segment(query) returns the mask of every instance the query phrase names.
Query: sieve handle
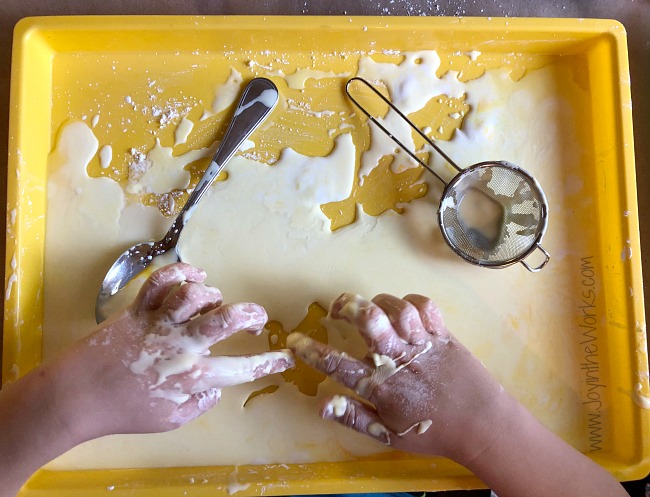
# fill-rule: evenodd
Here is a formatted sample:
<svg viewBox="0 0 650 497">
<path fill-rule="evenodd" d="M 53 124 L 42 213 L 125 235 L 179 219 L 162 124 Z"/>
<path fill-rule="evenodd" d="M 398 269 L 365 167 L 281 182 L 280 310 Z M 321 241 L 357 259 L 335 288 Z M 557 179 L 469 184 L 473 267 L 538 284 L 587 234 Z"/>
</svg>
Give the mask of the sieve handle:
<svg viewBox="0 0 650 497">
<path fill-rule="evenodd" d="M 535 267 L 532 267 L 523 260 L 520 261 L 523 266 L 529 271 L 534 273 L 538 272 L 545 267 L 550 260 L 550 256 L 548 252 L 542 247 L 540 243 L 536 243 L 536 249 L 538 249 L 543 253 L 545 258 L 543 262 L 539 265 Z"/>
<path fill-rule="evenodd" d="M 460 173 L 464 171 L 421 130 L 398 108 L 369 82 L 361 77 L 356 76 L 350 79 L 346 84 L 346 93 L 348 97 L 356 106 L 360 110 L 384 133 L 404 151 L 412 158 L 431 173 L 445 185 L 449 183 L 444 179 L 427 164 L 417 156 L 415 152 L 405 145 L 395 136 L 388 129 L 357 101 L 352 94 L 351 87 L 354 82 L 359 82 L 367 87 L 378 97 L 399 115 L 404 122 L 406 123 L 426 141 L 431 147 Z"/>
</svg>

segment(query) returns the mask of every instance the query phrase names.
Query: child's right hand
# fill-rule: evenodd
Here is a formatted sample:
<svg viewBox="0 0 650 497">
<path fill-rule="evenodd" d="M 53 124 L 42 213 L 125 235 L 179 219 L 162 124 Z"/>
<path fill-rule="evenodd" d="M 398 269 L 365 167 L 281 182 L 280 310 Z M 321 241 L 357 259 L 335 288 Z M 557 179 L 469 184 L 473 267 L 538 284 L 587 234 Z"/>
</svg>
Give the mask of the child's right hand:
<svg viewBox="0 0 650 497">
<path fill-rule="evenodd" d="M 382 294 L 369 301 L 351 294 L 344 294 L 331 304 L 330 318 L 343 320 L 357 327 L 369 346 L 369 354 L 364 360 L 356 359 L 298 333 L 290 335 L 287 345 L 305 362 L 353 390 L 362 398 L 372 404 L 347 396 L 338 396 L 328 399 L 321 409 L 321 417 L 331 419 L 398 449 L 449 457 L 463 464 L 470 461 L 490 444 L 504 422 L 503 414 L 515 402 L 491 376 L 481 363 L 451 335 L 444 325 L 440 311 L 430 299 L 419 295 L 409 295 L 402 299 Z"/>
<path fill-rule="evenodd" d="M 246 331 L 257 334 L 263 329 L 268 317 L 263 307 L 253 303 L 223 303 L 220 291 L 203 283 L 206 273 L 187 264 L 179 263 L 159 269 L 147 279 L 134 302 L 125 309 L 100 324 L 91 335 L 78 342 L 50 367 L 65 377 L 64 387 L 57 397 L 73 419 L 82 418 L 70 424 L 82 432 L 82 439 L 117 433 L 159 432 L 174 429 L 196 418 L 218 402 L 221 388 L 247 382 L 294 367 L 294 358 L 288 350 L 238 356 L 211 356 L 211 346 L 237 332 Z"/>
</svg>

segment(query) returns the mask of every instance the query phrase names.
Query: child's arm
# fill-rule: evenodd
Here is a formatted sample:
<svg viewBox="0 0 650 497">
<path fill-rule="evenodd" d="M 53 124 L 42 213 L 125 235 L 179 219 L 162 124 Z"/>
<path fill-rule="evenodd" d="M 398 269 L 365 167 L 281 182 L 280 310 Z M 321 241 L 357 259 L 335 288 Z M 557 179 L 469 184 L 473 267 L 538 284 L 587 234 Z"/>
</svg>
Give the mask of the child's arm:
<svg viewBox="0 0 650 497">
<path fill-rule="evenodd" d="M 605 496 L 626 496 L 625 491 L 607 472 L 547 430 L 494 380 L 484 367 L 444 326 L 440 312 L 429 299 L 414 294 L 401 299 L 380 294 L 371 302 L 354 295 L 344 294 L 332 304 L 330 315 L 356 326 L 367 342 L 370 352 L 367 360 L 358 360 L 299 334 L 291 334 L 287 344 L 308 364 L 354 390 L 373 405 L 345 396 L 332 397 L 322 406 L 321 415 L 401 450 L 449 457 L 470 469 L 501 497 L 556 497 L 560 495 Z"/>
<path fill-rule="evenodd" d="M 246 357 L 209 357 L 210 346 L 238 331 L 245 330 L 254 333 L 261 331 L 267 319 L 265 309 L 255 304 L 222 304 L 220 291 L 202 284 L 206 274 L 186 264 L 176 264 L 157 271 L 147 280 L 134 303 L 124 311 L 98 326 L 96 330 L 55 361 L 41 366 L 0 391 L 0 497 L 13 496 L 32 473 L 54 458 L 78 444 L 107 434 L 161 432 L 179 427 L 200 415 L 219 402 L 220 388 L 245 382 L 293 367 L 293 358 L 289 351 L 270 352 Z"/>
</svg>

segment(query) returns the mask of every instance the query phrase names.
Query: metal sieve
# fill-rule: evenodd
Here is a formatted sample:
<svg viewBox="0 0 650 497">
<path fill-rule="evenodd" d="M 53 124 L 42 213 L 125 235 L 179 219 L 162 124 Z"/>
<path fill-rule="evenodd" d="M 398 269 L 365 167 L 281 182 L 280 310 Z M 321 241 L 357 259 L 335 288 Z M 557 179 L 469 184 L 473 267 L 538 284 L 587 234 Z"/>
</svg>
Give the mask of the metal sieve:
<svg viewBox="0 0 650 497">
<path fill-rule="evenodd" d="M 415 160 L 445 185 L 438 208 L 438 223 L 444 239 L 454 252 L 470 263 L 483 267 L 494 268 L 503 268 L 519 262 L 529 271 L 538 272 L 550 261 L 550 254 L 540 245 L 548 223 L 548 211 L 547 200 L 540 185 L 529 173 L 517 166 L 505 161 L 491 161 L 478 163 L 462 169 L 449 157 L 424 133 L 367 80 L 356 76 L 346 83 L 346 92 L 351 101 L 379 128 Z M 393 110 L 458 172 L 448 183 L 387 129 L 352 96 L 350 89 L 353 82 L 359 82 L 368 87 Z M 536 250 L 540 250 L 545 258 L 539 265 L 532 267 L 524 259 Z"/>
</svg>

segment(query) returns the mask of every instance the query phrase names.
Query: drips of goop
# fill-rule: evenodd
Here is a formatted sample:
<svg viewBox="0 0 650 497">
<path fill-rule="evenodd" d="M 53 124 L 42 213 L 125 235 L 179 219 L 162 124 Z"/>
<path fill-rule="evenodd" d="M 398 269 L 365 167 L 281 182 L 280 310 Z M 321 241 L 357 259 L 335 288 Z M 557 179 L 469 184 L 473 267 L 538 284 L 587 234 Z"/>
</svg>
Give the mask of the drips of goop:
<svg viewBox="0 0 650 497">
<path fill-rule="evenodd" d="M 416 353 L 408 360 L 399 365 L 396 363 L 407 354 L 403 352 L 395 359 L 383 354 L 371 353 L 370 357 L 374 366 L 369 370 L 369 374 L 363 375 L 358 381 L 354 389 L 357 394 L 367 399 L 375 388 L 408 366 L 422 355 L 427 353 L 434 346 L 430 341 L 426 341 L 420 351 Z M 325 412 L 337 418 L 345 416 L 349 400 L 343 395 L 334 395 L 325 406 Z M 360 296 L 356 297 L 345 304 L 339 311 L 339 315 L 348 319 L 353 322 L 355 317 L 362 311 L 362 305 L 364 301 Z M 368 432 L 374 437 L 387 445 L 391 445 L 390 431 L 382 423 L 374 422 L 368 426 Z M 300 333 L 291 333 L 287 338 L 287 346 L 294 349 L 305 351 L 309 349 L 310 340 Z M 429 418 L 415 422 L 405 430 L 397 433 L 397 437 L 402 437 L 415 429 L 418 435 L 425 433 L 433 423 Z M 387 316 L 381 314 L 375 324 L 376 330 L 391 326 Z"/>
</svg>

